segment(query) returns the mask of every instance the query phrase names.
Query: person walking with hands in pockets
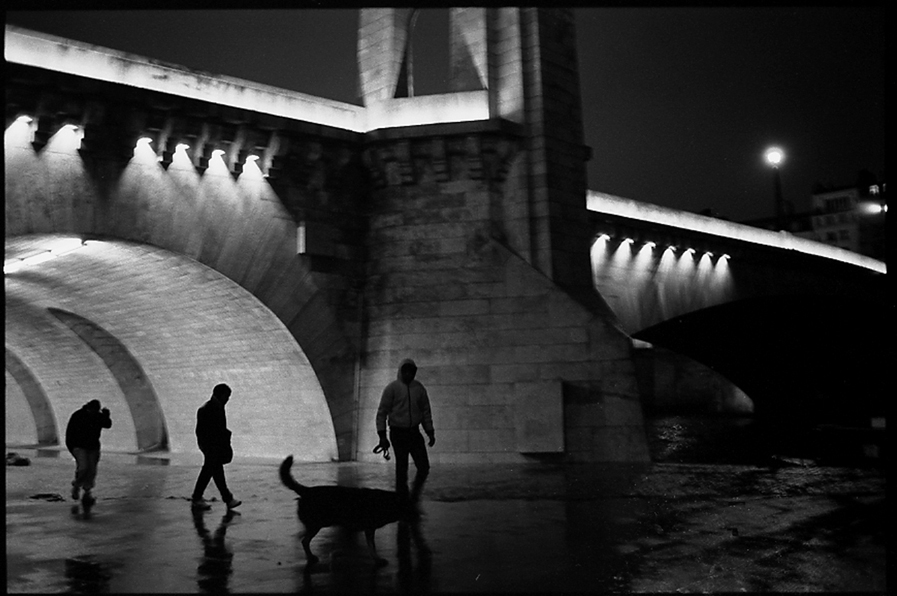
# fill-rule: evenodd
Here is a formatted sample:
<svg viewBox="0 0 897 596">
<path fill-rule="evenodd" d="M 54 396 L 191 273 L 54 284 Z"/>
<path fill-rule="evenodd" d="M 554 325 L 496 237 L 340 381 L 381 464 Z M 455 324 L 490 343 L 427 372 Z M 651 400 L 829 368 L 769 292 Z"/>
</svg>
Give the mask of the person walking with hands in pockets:
<svg viewBox="0 0 897 596">
<path fill-rule="evenodd" d="M 410 496 L 412 501 L 418 500 L 430 468 L 427 449 L 419 429 L 422 426 L 428 438 L 428 444 L 431 448 L 436 442 L 429 399 L 426 389 L 422 383 L 416 380 L 417 367 L 413 360 L 406 359 L 401 362 L 396 380 L 389 383 L 383 390 L 376 417 L 376 427 L 379 438 L 378 450 L 385 450 L 393 446 L 396 462 L 396 492 L 402 496 L 409 496 L 407 480 L 408 476 L 409 455 L 413 459 L 416 469 L 416 474 Z M 387 423 L 389 428 L 389 438 L 387 438 Z"/>
<path fill-rule="evenodd" d="M 211 397 L 197 412 L 196 436 L 198 445 L 204 457 L 204 462 L 198 477 L 192 494 L 191 505 L 194 510 L 204 511 L 212 508 L 202 497 L 211 479 L 214 481 L 229 512 L 243 503 L 234 497 L 227 485 L 224 469 L 224 465 L 231 462 L 233 458 L 233 451 L 231 445 L 231 432 L 227 427 L 225 408 L 233 391 L 228 385 L 222 383 L 214 386 Z"/>
</svg>

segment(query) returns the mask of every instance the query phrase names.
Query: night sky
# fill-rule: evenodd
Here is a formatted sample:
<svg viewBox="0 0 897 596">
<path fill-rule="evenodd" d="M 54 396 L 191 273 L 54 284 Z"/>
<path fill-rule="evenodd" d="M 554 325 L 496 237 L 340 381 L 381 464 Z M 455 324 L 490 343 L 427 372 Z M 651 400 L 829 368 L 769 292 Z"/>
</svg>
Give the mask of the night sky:
<svg viewBox="0 0 897 596">
<path fill-rule="evenodd" d="M 788 154 L 781 168 L 784 196 L 799 212 L 807 209 L 814 182 L 849 187 L 863 168 L 884 180 L 884 7 L 744 8 L 625 7 L 575 9 L 586 144 L 594 151 L 589 166 L 589 189 L 689 211 L 706 209 L 736 221 L 773 215 L 773 177 L 762 156 L 766 147 L 776 143 Z M 355 48 L 358 10 L 267 10 L 7 11 L 8 23 L 210 72 L 224 74 L 357 105 Z M 415 93 L 445 92 L 448 56 L 447 9 L 426 9 L 418 19 L 415 34 Z"/>
</svg>

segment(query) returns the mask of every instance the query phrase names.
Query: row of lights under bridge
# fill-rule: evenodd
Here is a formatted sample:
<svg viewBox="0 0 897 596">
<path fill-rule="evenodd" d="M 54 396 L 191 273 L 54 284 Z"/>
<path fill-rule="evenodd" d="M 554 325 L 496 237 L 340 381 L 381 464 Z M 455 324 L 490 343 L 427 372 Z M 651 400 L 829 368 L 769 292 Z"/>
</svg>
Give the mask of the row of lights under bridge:
<svg viewBox="0 0 897 596">
<path fill-rule="evenodd" d="M 193 165 L 198 171 L 203 172 L 217 162 L 235 176 L 242 174 L 247 166 L 256 168 L 261 176 L 269 178 L 271 166 L 259 162 L 263 159 L 259 154 L 243 150 L 236 152 L 232 160 L 232 166 L 227 166 L 228 159 L 227 152 L 220 148 L 213 148 L 207 143 L 202 155 L 191 156 L 189 152 L 191 148 L 190 143 L 174 141 L 170 138 L 162 144 L 156 137 L 160 135 L 145 135 L 138 138 L 133 148 L 134 157 L 154 155 L 156 160 L 166 170 L 176 160 L 180 158 Z M 84 135 L 84 127 L 73 123 L 64 123 L 52 134 L 45 134 L 46 138 L 36 138 L 35 119 L 27 115 L 21 115 L 15 120 L 15 124 L 30 126 L 32 136 L 32 145 L 36 151 L 42 150 L 52 137 L 62 134 L 71 135 L 71 148 L 81 151 L 86 150 L 81 146 Z M 157 151 L 152 145 L 165 144 L 163 151 Z"/>
<path fill-rule="evenodd" d="M 675 254 L 678 253 L 682 256 L 687 255 L 692 255 L 696 260 L 705 256 L 711 259 L 718 259 L 726 260 L 730 259 L 730 255 L 726 253 L 715 253 L 711 251 L 699 251 L 691 247 L 682 247 L 672 244 L 668 244 L 663 248 L 664 252 L 668 251 Z M 651 240 L 637 241 L 630 237 L 624 237 L 620 239 L 618 248 L 624 246 L 630 246 L 634 252 L 639 252 L 642 250 L 654 250 L 658 249 L 657 243 Z M 596 239 L 597 242 L 602 242 L 609 245 L 613 240 L 609 234 L 600 234 Z"/>
</svg>

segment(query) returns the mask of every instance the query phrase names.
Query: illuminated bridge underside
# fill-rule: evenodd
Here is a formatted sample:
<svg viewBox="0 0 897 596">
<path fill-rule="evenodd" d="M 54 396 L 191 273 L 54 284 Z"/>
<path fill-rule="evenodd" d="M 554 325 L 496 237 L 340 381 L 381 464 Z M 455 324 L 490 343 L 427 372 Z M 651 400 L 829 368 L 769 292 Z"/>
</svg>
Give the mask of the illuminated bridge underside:
<svg viewBox="0 0 897 596">
<path fill-rule="evenodd" d="M 685 354 L 724 375 L 753 398 L 758 412 L 789 409 L 802 416 L 810 412 L 832 416 L 883 411 L 887 389 L 883 372 L 895 354 L 887 332 L 891 315 L 884 263 L 853 253 L 795 237 L 592 192 L 588 201 L 596 234 L 591 253 L 594 286 L 614 313 L 620 326 L 632 337 Z"/>
<path fill-rule="evenodd" d="M 329 461 L 337 456 L 332 420 L 321 387 L 305 356 L 283 324 L 253 296 L 220 274 L 188 258 L 157 248 L 118 241 L 91 241 L 81 249 L 6 277 L 6 306 L 7 380 L 11 374 L 22 390 L 6 391 L 7 432 L 30 444 L 18 426 L 33 429 L 28 434 L 46 445 L 49 419 L 56 418 L 60 439 L 70 415 L 93 397 L 111 409 L 114 426 L 103 433 L 103 448 L 130 452 L 164 445 L 166 433 L 171 452 L 195 452 L 195 413 L 219 381 L 230 384 L 235 392 L 228 406 L 228 423 L 236 451 L 247 456 L 279 456 L 289 452 L 306 461 Z M 42 389 L 51 412 L 35 417 L 20 401 L 32 395 L 14 372 L 26 368 Z M 50 245 L 55 237 L 42 235 L 7 238 L 6 253 L 21 252 L 25 246 Z M 10 371 L 10 351 L 23 365 Z"/>
</svg>

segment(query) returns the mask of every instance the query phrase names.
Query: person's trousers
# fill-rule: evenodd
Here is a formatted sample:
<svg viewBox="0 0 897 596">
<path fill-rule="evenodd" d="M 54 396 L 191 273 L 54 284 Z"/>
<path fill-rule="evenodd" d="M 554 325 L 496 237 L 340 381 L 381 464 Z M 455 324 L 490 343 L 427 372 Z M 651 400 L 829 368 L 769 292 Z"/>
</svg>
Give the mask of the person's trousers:
<svg viewBox="0 0 897 596">
<path fill-rule="evenodd" d="M 399 494 L 408 495 L 408 479 L 409 455 L 414 462 L 416 469 L 416 474 L 411 494 L 412 499 L 418 498 L 428 475 L 430 467 L 427 450 L 423 436 L 417 427 L 411 428 L 390 427 L 390 439 L 396 459 L 396 490 Z"/>
<path fill-rule="evenodd" d="M 226 481 L 224 470 L 224 465 L 220 460 L 220 458 L 204 455 L 204 462 L 196 482 L 192 497 L 195 501 L 201 499 L 210 481 L 213 480 L 220 493 L 224 503 L 229 503 L 233 498 L 232 494 L 229 490 Z"/>
<path fill-rule="evenodd" d="M 86 491 L 90 491 L 94 487 L 97 471 L 98 462 L 100 458 L 100 449 L 73 448 L 71 452 L 75 459 L 76 465 L 75 479 L 72 483 L 73 486 L 82 488 Z"/>
</svg>

